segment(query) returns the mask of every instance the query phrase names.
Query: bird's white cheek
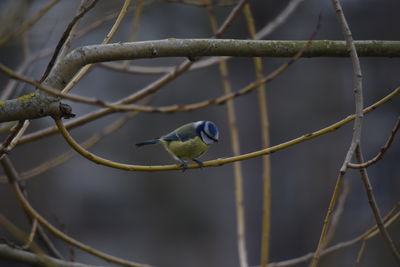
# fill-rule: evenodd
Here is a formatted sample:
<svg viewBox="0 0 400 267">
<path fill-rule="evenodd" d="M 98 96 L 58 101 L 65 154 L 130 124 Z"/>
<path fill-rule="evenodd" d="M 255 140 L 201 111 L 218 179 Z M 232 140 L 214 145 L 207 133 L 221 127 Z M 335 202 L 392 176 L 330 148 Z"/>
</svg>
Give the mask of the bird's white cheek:
<svg viewBox="0 0 400 267">
<path fill-rule="evenodd" d="M 208 145 L 210 145 L 214 143 L 215 143 L 215 141 L 211 139 L 203 132 L 199 133 L 201 134 L 201 138 L 204 143 Z"/>
</svg>

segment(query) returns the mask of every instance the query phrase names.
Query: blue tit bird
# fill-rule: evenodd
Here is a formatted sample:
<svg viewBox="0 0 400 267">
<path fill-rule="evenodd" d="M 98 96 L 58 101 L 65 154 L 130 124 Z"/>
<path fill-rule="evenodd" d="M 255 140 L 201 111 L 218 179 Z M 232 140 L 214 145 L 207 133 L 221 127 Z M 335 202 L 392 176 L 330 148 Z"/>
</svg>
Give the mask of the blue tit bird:
<svg viewBox="0 0 400 267">
<path fill-rule="evenodd" d="M 140 147 L 140 146 L 160 143 L 175 159 L 181 162 L 181 166 L 184 171 L 187 167 L 187 161 L 191 160 L 197 163 L 202 168 L 203 163 L 197 159 L 207 151 L 210 145 L 218 142 L 219 136 L 219 132 L 217 127 L 212 121 L 198 121 L 196 122 L 189 123 L 180 127 L 169 133 L 158 138 L 136 143 L 136 146 Z"/>
</svg>

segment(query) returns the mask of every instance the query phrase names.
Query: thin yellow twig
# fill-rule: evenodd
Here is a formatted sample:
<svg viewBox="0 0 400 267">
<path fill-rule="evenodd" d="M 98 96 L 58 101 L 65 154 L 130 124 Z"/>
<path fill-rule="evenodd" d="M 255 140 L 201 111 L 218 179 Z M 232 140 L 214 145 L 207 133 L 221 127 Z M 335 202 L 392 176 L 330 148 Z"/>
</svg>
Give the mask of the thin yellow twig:
<svg viewBox="0 0 400 267">
<path fill-rule="evenodd" d="M 233 164 L 235 191 L 235 201 L 237 229 L 237 238 L 239 261 L 240 267 L 247 267 L 248 265 L 246 243 L 245 215 L 244 202 L 243 175 L 241 162 L 238 161 Z M 228 122 L 231 139 L 231 144 L 233 155 L 240 155 L 240 143 L 234 104 L 233 100 L 227 101 L 227 112 Z M 229 79 L 229 73 L 226 60 L 220 57 L 219 60 L 219 70 L 225 95 L 232 94 L 232 90 L 231 83 Z M 215 35 L 218 29 L 216 17 L 211 6 L 207 7 L 207 12 L 212 30 L 213 34 Z"/>
<path fill-rule="evenodd" d="M 352 266 L 355 267 L 359 266 L 359 265 L 364 254 L 365 249 L 366 245 L 366 241 L 364 240 L 363 240 L 360 247 L 359 252 L 358 252 L 355 264 Z"/>
<path fill-rule="evenodd" d="M 348 180 L 344 180 L 343 187 L 343 191 L 342 189 L 338 199 L 338 204 L 336 209 L 332 216 L 332 221 L 330 226 L 329 227 L 328 232 L 326 236 L 326 244 L 330 244 L 329 243 L 333 238 L 335 233 L 341 217 L 343 213 L 344 208 L 350 189 L 350 185 Z"/>
<path fill-rule="evenodd" d="M 24 242 L 26 244 L 24 246 L 20 246 L 15 244 L 7 244 L 13 247 L 15 247 L 19 249 L 28 249 L 32 251 L 38 255 L 44 255 L 43 251 L 41 249 L 38 244 L 34 241 L 32 235 L 34 228 L 31 229 L 31 232 L 29 236 L 28 236 L 22 231 L 14 224 L 5 217 L 4 215 L 0 214 L 0 225 L 16 239 L 20 241 L 20 242 Z M 6 243 L 11 243 L 7 241 L 6 241 Z M 37 222 L 36 220 L 36 224 L 37 226 Z"/>
<path fill-rule="evenodd" d="M 125 16 L 127 12 L 129 6 L 131 2 L 131 0 L 125 0 L 120 12 L 116 20 L 111 29 L 104 39 L 102 43 L 105 44 L 109 42 L 116 32 Z M 68 93 L 75 85 L 75 84 L 79 82 L 87 72 L 91 69 L 93 65 L 92 64 L 88 64 L 79 71 L 75 76 L 65 87 L 62 91 L 62 93 Z"/>
<path fill-rule="evenodd" d="M 31 245 L 33 241 L 37 231 L 38 225 L 38 223 L 36 219 L 33 219 L 30 235 L 29 235 L 27 240 L 26 243 L 21 247 L 24 249 L 28 249 Z"/>
<path fill-rule="evenodd" d="M 261 257 L 260 261 L 262 267 L 266 267 L 269 260 L 270 234 L 271 199 L 271 171 L 270 158 L 267 154 L 262 157 L 262 172 L 263 190 L 262 219 L 261 248 Z M 265 84 L 261 84 L 257 89 L 259 107 L 262 148 L 270 147 L 269 123 L 266 90 Z M 251 39 L 256 39 L 256 30 L 253 16 L 251 11 L 250 4 L 245 4 L 243 11 L 246 19 L 248 31 Z M 262 62 L 260 57 L 253 58 L 257 79 L 260 80 L 265 79 Z"/>
</svg>

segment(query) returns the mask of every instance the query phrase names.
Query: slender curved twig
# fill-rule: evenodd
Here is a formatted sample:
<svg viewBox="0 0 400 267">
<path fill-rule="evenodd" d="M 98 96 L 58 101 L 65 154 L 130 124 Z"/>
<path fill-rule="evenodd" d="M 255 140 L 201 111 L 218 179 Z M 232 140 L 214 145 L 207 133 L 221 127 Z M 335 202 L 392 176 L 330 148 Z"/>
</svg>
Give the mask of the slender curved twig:
<svg viewBox="0 0 400 267">
<path fill-rule="evenodd" d="M 9 158 L 6 155 L 1 161 L 1 163 L 7 176 L 8 176 L 11 185 L 12 185 L 18 199 L 18 200 L 28 214 L 34 218 L 44 227 L 53 234 L 59 238 L 72 245 L 88 253 L 96 256 L 107 261 L 116 263 L 124 266 L 133 267 L 150 267 L 150 265 L 142 264 L 130 261 L 124 260 L 120 258 L 101 252 L 86 245 L 80 242 L 65 234 L 56 228 L 52 225 L 34 209 L 26 199 L 23 194 L 18 184 L 19 176 Z"/>
<path fill-rule="evenodd" d="M 374 164 L 381 159 L 386 151 L 388 150 L 392 143 L 396 134 L 398 131 L 400 127 L 400 118 L 399 116 L 394 127 L 388 139 L 384 145 L 380 150 L 377 155 L 373 158 L 363 163 L 358 164 L 352 163 L 348 163 L 348 167 L 351 168 L 355 168 L 357 169 L 362 168 L 366 168 Z"/>
</svg>

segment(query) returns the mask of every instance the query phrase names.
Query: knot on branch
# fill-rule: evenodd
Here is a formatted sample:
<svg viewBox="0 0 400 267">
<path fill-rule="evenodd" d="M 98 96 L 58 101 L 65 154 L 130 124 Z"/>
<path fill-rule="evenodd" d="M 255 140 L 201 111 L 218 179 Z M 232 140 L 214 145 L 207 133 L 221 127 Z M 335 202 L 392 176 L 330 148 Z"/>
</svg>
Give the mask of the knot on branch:
<svg viewBox="0 0 400 267">
<path fill-rule="evenodd" d="M 17 98 L 5 101 L 0 101 L 0 122 L 17 121 L 41 118 L 42 117 L 49 116 L 60 119 L 65 118 L 67 119 L 76 116 L 72 113 L 72 109 L 69 105 L 61 103 L 59 99 L 54 97 L 49 96 L 38 93 L 32 93 Z"/>
<path fill-rule="evenodd" d="M 63 118 L 67 119 L 75 117 L 75 115 L 76 114 L 72 113 L 72 109 L 71 106 L 68 105 L 60 102 L 59 105 L 60 114 L 59 118 Z"/>
</svg>

